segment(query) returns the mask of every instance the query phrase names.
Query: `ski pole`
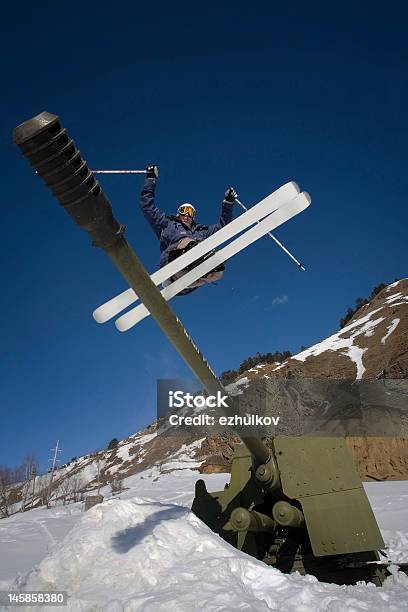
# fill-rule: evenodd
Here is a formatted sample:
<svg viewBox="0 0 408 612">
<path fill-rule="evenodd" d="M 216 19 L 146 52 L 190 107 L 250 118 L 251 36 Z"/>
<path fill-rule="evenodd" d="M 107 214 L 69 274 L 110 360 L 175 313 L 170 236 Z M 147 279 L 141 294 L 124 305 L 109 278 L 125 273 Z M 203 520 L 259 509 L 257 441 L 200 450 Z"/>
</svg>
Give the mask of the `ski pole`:
<svg viewBox="0 0 408 612">
<path fill-rule="evenodd" d="M 146 174 L 146 170 L 91 170 L 91 172 L 98 174 Z M 35 170 L 35 173 L 38 174 L 37 170 Z"/>
<path fill-rule="evenodd" d="M 93 173 L 106 174 L 146 174 L 146 170 L 92 170 Z"/>
<path fill-rule="evenodd" d="M 305 271 L 305 268 L 302 263 L 298 261 L 280 241 L 270 232 L 268 232 L 268 235 L 274 240 L 276 244 L 281 247 L 286 254 L 297 264 L 299 268 Z M 235 198 L 235 200 L 243 209 L 247 211 L 248 210 L 246 206 L 237 198 Z M 261 221 L 257 221 L 258 225 Z"/>
</svg>

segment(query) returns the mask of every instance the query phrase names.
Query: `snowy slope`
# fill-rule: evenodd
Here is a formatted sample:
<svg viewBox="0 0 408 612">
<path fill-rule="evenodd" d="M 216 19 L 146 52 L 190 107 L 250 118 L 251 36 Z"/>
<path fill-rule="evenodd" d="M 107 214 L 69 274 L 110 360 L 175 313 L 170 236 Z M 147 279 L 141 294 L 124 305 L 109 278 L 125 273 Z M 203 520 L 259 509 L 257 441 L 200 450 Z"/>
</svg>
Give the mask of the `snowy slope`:
<svg viewBox="0 0 408 612">
<path fill-rule="evenodd" d="M 292 612 L 329 611 L 408 610 L 408 577 L 400 572 L 389 578 L 381 589 L 367 584 L 344 587 L 318 582 L 314 577 L 284 574 L 234 549 L 213 533 L 189 510 L 198 474 L 190 470 L 158 476 L 155 470 L 129 477 L 125 483 L 128 488 L 119 499 L 109 499 L 85 513 L 81 512 L 80 504 L 48 510 L 39 509 L 1 521 L 0 588 L 19 588 L 23 590 L 60 589 L 68 591 L 70 598 L 67 610 L 76 612 L 165 611 L 278 610 Z M 386 540 L 391 546 L 390 554 L 398 561 L 408 561 L 408 482 L 368 483 L 366 488 Z M 228 478 L 224 473 L 204 476 L 210 490 L 221 489 Z M 22 551 L 24 546 L 25 554 L 13 555 L 16 548 Z M 39 564 L 29 572 L 29 565 L 35 561 Z M 17 571 L 24 572 L 13 582 Z M 29 607 L 20 610 L 48 609 Z M 9 563 L 10 555 L 13 559 L 11 572 Z"/>
</svg>

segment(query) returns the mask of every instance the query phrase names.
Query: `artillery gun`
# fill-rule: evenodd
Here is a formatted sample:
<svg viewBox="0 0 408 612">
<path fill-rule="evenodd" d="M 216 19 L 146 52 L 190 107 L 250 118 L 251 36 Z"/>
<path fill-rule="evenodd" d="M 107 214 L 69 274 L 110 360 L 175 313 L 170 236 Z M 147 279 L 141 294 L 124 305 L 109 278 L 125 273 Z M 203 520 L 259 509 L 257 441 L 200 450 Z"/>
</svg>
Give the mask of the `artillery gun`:
<svg viewBox="0 0 408 612">
<path fill-rule="evenodd" d="M 384 544 L 369 503 L 343 439 L 336 438 L 275 438 L 270 451 L 259 438 L 241 436 L 242 443 L 237 445 L 232 465 L 231 480 L 223 491 L 208 493 L 202 480 L 198 481 L 192 509 L 208 526 L 235 547 L 286 572 L 297 571 L 316 575 L 319 579 L 345 583 L 369 579 L 380 585 L 385 572 L 378 564 L 378 551 Z M 93 244 L 104 250 L 139 297 L 169 340 L 209 393 L 226 393 L 224 388 L 158 289 L 124 237 L 124 228 L 113 216 L 111 206 L 95 177 L 56 115 L 44 112 L 16 127 L 13 134 L 14 142 L 74 221 L 90 235 Z"/>
<path fill-rule="evenodd" d="M 230 483 L 221 491 L 208 493 L 203 479 L 197 482 L 192 509 L 197 516 L 231 545 L 287 573 L 297 571 L 303 574 L 314 574 L 319 580 L 344 584 L 353 584 L 360 580 L 369 581 L 381 586 L 387 572 L 379 562 L 378 550 L 385 546 L 367 497 L 343 438 L 297 437 L 275 437 L 270 452 L 261 440 L 257 440 L 260 453 L 252 445 L 252 453 L 244 443 L 236 445 L 232 465 Z"/>
</svg>

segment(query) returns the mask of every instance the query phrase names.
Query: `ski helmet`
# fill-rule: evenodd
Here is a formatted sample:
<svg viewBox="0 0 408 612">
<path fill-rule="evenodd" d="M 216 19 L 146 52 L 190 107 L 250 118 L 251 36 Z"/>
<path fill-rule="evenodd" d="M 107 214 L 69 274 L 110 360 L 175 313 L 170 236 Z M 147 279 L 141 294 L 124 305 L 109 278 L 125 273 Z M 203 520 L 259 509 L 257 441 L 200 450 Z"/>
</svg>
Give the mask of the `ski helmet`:
<svg viewBox="0 0 408 612">
<path fill-rule="evenodd" d="M 195 218 L 196 210 L 192 204 L 188 203 L 184 203 L 178 207 L 177 214 L 178 215 L 187 215 L 191 217 L 191 218 Z"/>
</svg>

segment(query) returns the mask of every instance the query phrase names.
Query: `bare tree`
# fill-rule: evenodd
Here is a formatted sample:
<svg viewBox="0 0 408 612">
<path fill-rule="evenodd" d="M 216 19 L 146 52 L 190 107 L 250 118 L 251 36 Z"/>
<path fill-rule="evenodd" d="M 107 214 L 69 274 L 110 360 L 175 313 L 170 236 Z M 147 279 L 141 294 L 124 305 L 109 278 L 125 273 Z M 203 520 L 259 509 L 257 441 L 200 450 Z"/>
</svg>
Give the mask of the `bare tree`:
<svg viewBox="0 0 408 612">
<path fill-rule="evenodd" d="M 23 464 L 20 465 L 12 469 L 11 470 L 11 475 L 12 482 L 13 484 L 22 483 L 25 481 L 25 469 Z"/>
<path fill-rule="evenodd" d="M 38 494 L 40 498 L 41 505 L 49 505 L 50 491 L 51 474 L 47 473 L 41 477 L 40 484 L 40 489 Z"/>
<path fill-rule="evenodd" d="M 23 468 L 25 473 L 25 479 L 27 480 L 31 479 L 32 475 L 34 474 L 38 474 L 39 468 L 38 460 L 37 459 L 34 455 L 30 454 L 28 454 L 24 459 L 22 465 Z"/>
<path fill-rule="evenodd" d="M 61 479 L 58 483 L 57 488 L 57 492 L 56 494 L 58 499 L 62 500 L 63 505 L 65 506 L 70 497 L 71 486 L 70 477 L 68 476 L 66 477 Z"/>
<path fill-rule="evenodd" d="M 85 488 L 85 484 L 82 478 L 79 474 L 76 474 L 71 477 L 71 482 L 72 500 L 75 502 L 80 501 L 83 497 L 83 489 Z"/>
<path fill-rule="evenodd" d="M 24 483 L 24 484 L 21 490 L 21 499 L 22 497 L 20 511 L 23 512 L 25 511 L 27 505 L 27 501 L 29 496 L 31 487 L 31 483 L 29 479 Z"/>
<path fill-rule="evenodd" d="M 75 475 L 65 477 L 59 482 L 58 491 L 58 497 L 62 498 L 63 505 L 71 501 L 75 502 L 80 500 L 82 489 L 84 488 L 84 484 L 82 478 L 77 474 L 73 474 Z"/>
<path fill-rule="evenodd" d="M 0 515 L 2 518 L 10 516 L 12 512 L 12 506 L 16 503 L 17 499 L 16 492 L 12 485 L 16 482 L 16 476 L 15 471 L 8 467 L 4 466 L 0 466 Z"/>
<path fill-rule="evenodd" d="M 123 490 L 124 487 L 123 482 L 123 478 L 119 477 L 114 477 L 110 484 L 110 485 L 113 496 L 114 495 L 120 494 Z"/>
<path fill-rule="evenodd" d="M 31 497 L 32 501 L 31 506 L 33 506 L 34 501 L 36 494 L 36 484 L 37 474 L 34 473 L 33 475 L 32 482 Z"/>
<path fill-rule="evenodd" d="M 25 511 L 31 497 L 31 507 L 33 502 L 35 494 L 35 484 L 36 478 L 38 471 L 38 462 L 37 458 L 33 455 L 27 455 L 23 461 L 22 465 L 25 475 L 25 482 L 22 488 L 21 495 L 22 499 L 21 508 L 21 512 Z"/>
</svg>

